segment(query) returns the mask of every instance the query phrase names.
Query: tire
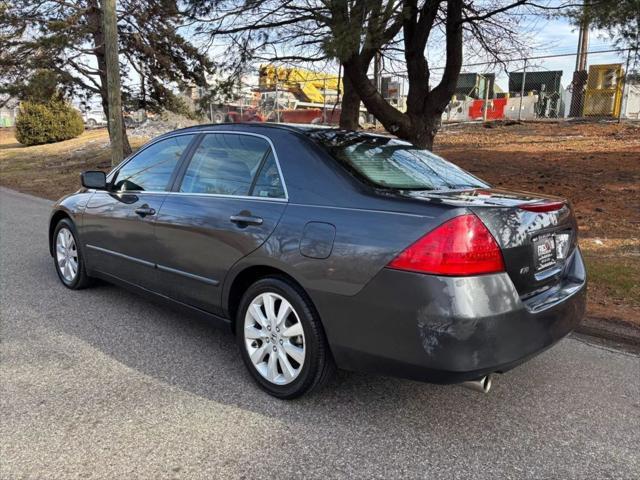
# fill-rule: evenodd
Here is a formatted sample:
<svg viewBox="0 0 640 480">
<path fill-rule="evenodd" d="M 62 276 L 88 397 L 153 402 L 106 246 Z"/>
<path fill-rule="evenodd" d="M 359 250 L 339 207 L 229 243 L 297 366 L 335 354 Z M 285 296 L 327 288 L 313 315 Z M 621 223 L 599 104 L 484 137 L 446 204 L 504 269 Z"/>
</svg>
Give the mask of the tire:
<svg viewBox="0 0 640 480">
<path fill-rule="evenodd" d="M 88 287 L 91 283 L 91 278 L 87 275 L 85 261 L 81 250 L 77 232 L 73 223 L 70 219 L 64 218 L 59 221 L 55 228 L 52 240 L 52 246 L 54 265 L 59 278 L 65 287 L 70 289 L 77 290 Z M 75 259 L 75 275 L 72 268 Z M 59 239 L 61 243 L 67 245 L 59 245 Z"/>
<path fill-rule="evenodd" d="M 293 399 L 320 387 L 328 381 L 335 371 L 335 365 L 318 315 L 306 293 L 298 286 L 283 277 L 274 276 L 260 279 L 248 288 L 242 298 L 236 319 L 236 335 L 242 358 L 248 370 L 258 385 L 269 394 L 281 399 Z M 278 327 L 278 319 L 271 315 L 272 321 L 268 320 L 269 315 L 265 315 L 269 298 L 274 300 L 272 311 L 277 314 L 287 303 L 291 309 L 290 313 L 284 317 Z M 256 315 L 255 308 L 258 304 L 262 317 Z"/>
<path fill-rule="evenodd" d="M 92 128 L 96 127 L 97 126 L 97 122 L 95 119 L 91 118 L 89 118 L 86 123 L 87 127 Z"/>
</svg>

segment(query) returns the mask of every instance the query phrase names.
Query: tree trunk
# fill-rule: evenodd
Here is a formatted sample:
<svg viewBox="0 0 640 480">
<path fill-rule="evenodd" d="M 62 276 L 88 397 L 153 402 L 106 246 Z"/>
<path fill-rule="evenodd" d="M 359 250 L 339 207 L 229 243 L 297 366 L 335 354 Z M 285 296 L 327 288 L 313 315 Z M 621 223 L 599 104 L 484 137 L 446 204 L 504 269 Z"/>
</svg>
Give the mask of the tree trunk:
<svg viewBox="0 0 640 480">
<path fill-rule="evenodd" d="M 92 31 L 92 35 L 95 49 L 95 55 L 99 73 L 101 102 L 105 115 L 108 120 L 108 128 L 111 133 L 111 118 L 108 99 L 108 93 L 107 68 L 105 54 L 105 48 L 101 10 L 97 0 L 88 3 L 91 7 L 87 13 L 87 17 Z M 122 113 L 121 112 L 122 136 L 122 155 L 125 157 L 132 153 L 126 130 Z"/>
<path fill-rule="evenodd" d="M 406 131 L 404 130 L 398 134 L 399 138 L 406 140 L 418 147 L 432 150 L 434 139 L 438 131 L 440 124 L 440 114 L 428 113 L 423 113 L 422 115 L 411 118 L 411 125 Z"/>
<path fill-rule="evenodd" d="M 404 13 L 405 17 L 402 24 L 409 84 L 407 99 L 407 112 L 403 113 L 399 111 L 383 98 L 377 86 L 372 83 L 367 74 L 369 62 L 356 55 L 342 61 L 345 73 L 354 88 L 369 112 L 379 120 L 387 131 L 422 148 L 432 149 L 435 136 L 440 126 L 441 116 L 454 91 L 462 64 L 463 18 L 463 0 L 447 0 L 445 27 L 446 39 L 446 63 L 441 82 L 431 91 L 429 84 L 430 77 L 429 66 L 424 53 L 431 29 L 437 19 L 442 0 L 429 3 L 430 7 L 420 13 L 417 8 L 417 2 L 406 2 L 413 4 Z"/>
<path fill-rule="evenodd" d="M 367 109 L 372 114 L 381 122 L 387 131 L 398 136 L 399 131 L 408 126 L 408 117 L 387 102 L 375 87 L 367 76 L 368 64 L 363 65 L 359 58 L 355 57 L 349 61 L 343 63 L 345 75 L 349 80 Z"/>
<path fill-rule="evenodd" d="M 343 80 L 343 95 L 341 103 L 340 128 L 347 130 L 357 130 L 359 127 L 360 98 L 347 76 L 345 76 Z"/>
<path fill-rule="evenodd" d="M 105 60 L 107 83 L 107 94 L 109 114 L 109 134 L 111 143 L 112 159 L 112 166 L 118 165 L 126 154 L 125 149 L 124 138 L 126 134 L 122 113 L 121 94 L 121 87 L 119 67 L 118 42 L 118 36 L 115 0 L 102 0 L 102 7 L 103 33 L 104 40 Z"/>
</svg>

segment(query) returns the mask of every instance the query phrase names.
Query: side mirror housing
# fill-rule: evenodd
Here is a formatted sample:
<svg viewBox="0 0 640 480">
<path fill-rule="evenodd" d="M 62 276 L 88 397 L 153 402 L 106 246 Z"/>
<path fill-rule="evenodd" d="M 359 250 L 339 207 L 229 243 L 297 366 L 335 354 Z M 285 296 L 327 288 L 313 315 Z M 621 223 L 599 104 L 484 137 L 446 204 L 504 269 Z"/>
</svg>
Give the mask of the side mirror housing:
<svg viewBox="0 0 640 480">
<path fill-rule="evenodd" d="M 107 190 L 106 174 L 101 171 L 87 171 L 82 173 L 81 174 L 81 183 L 83 187 L 91 189 L 103 190 Z"/>
</svg>

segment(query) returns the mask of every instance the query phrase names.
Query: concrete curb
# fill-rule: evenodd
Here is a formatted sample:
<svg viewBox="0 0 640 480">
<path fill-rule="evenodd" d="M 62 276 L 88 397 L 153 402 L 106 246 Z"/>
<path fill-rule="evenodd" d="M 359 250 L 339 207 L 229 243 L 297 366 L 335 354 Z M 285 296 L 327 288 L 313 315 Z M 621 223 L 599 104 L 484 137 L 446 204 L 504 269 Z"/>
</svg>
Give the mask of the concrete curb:
<svg viewBox="0 0 640 480">
<path fill-rule="evenodd" d="M 575 332 L 594 337 L 602 338 L 613 342 L 632 346 L 636 347 L 640 347 L 640 327 L 618 319 L 611 319 L 599 317 L 585 317 L 581 324 L 577 327 Z"/>
</svg>

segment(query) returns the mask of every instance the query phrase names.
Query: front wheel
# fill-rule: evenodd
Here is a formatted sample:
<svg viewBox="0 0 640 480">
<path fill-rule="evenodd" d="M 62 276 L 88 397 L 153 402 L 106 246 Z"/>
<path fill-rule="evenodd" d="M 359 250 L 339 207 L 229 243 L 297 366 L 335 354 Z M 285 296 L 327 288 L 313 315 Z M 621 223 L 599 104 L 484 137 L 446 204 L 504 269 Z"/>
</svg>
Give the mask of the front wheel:
<svg viewBox="0 0 640 480">
<path fill-rule="evenodd" d="M 271 395 L 284 399 L 289 399 L 298 397 L 325 383 L 335 369 L 323 329 L 317 314 L 306 293 L 298 286 L 281 277 L 270 277 L 259 280 L 248 289 L 241 302 L 236 321 L 236 334 L 243 360 L 249 371 L 260 387 Z"/>
<path fill-rule="evenodd" d="M 54 262 L 57 273 L 62 283 L 67 287 L 71 289 L 80 289 L 84 288 L 90 284 L 90 279 L 86 273 L 84 261 L 82 254 L 79 247 L 79 243 L 75 227 L 71 221 L 65 218 L 61 220 L 56 226 L 53 237 L 53 242 Z"/>
</svg>

